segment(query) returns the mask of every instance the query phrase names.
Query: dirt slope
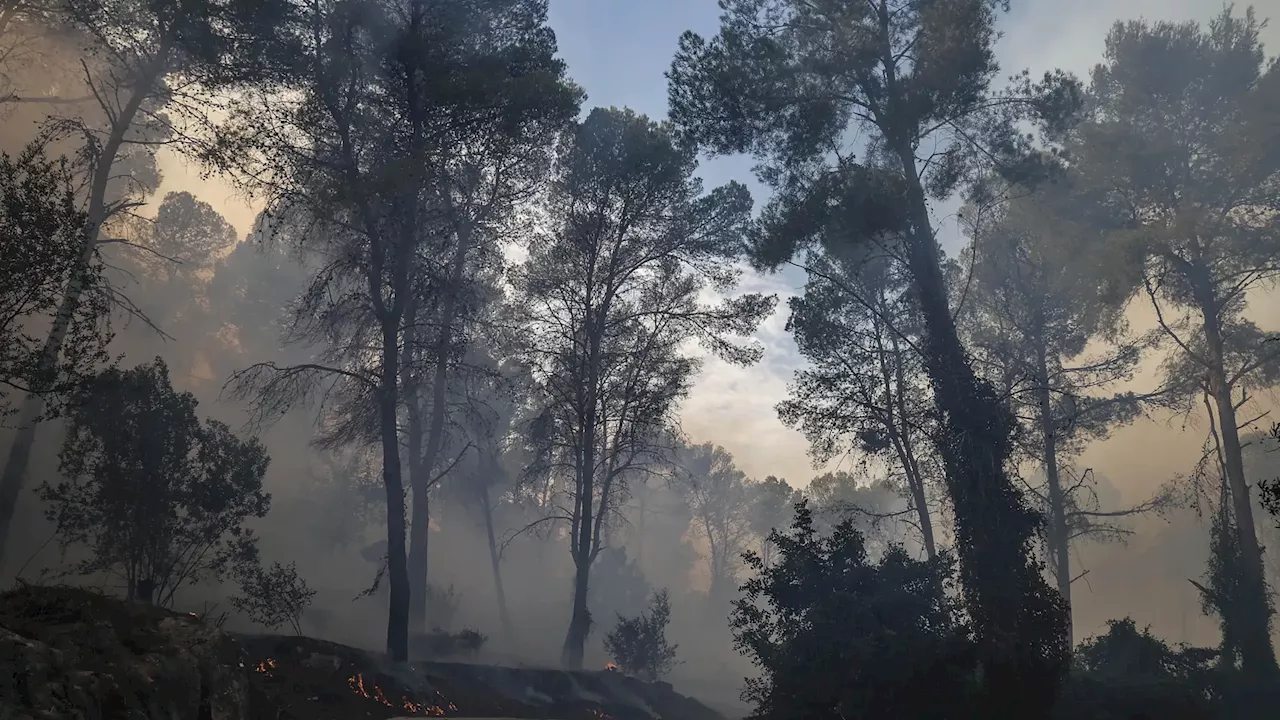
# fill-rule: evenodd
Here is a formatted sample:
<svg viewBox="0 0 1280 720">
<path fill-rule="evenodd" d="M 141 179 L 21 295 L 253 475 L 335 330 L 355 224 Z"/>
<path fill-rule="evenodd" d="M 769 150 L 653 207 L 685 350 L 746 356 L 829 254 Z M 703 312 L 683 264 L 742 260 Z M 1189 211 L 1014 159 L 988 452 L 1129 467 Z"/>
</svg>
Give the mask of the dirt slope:
<svg viewBox="0 0 1280 720">
<path fill-rule="evenodd" d="M 724 720 L 703 704 L 675 693 L 667 683 L 644 683 L 610 671 L 570 673 L 561 671 L 449 663 L 419 663 L 395 667 L 377 655 L 309 638 L 270 636 L 234 636 L 208 626 L 194 617 L 103 597 L 80 588 L 28 586 L 0 595 L 0 718 L 40 720 L 57 718 L 167 720 L 310 720 L 418 717 L 531 718 L 562 720 Z"/>
</svg>

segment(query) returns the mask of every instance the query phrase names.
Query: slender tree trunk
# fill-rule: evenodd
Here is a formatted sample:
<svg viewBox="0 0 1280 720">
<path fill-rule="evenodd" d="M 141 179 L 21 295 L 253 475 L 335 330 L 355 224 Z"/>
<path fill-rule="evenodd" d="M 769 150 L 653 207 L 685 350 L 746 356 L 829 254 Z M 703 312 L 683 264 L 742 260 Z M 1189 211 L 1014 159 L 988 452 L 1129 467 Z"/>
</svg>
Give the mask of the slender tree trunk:
<svg viewBox="0 0 1280 720">
<path fill-rule="evenodd" d="M 908 421 L 906 402 L 906 380 L 903 365 L 903 353 L 896 336 L 891 334 L 891 347 L 896 390 L 893 394 L 896 401 L 898 421 L 900 428 L 897 432 L 899 449 L 901 454 L 900 460 L 904 468 L 921 530 L 922 539 L 928 558 L 936 558 L 936 545 L 927 500 L 924 477 L 920 470 L 918 460 L 915 454 L 910 425 Z"/>
<path fill-rule="evenodd" d="M 1070 538 L 1066 520 L 1066 498 L 1063 492 L 1056 450 L 1056 435 L 1057 421 L 1053 415 L 1045 350 L 1037 349 L 1037 386 L 1038 422 L 1040 426 L 1044 467 L 1048 484 L 1049 524 L 1047 535 L 1050 552 L 1052 553 L 1057 587 L 1067 607 L 1067 642 L 1073 647 L 1073 624 L 1071 614 L 1071 574 L 1069 552 Z"/>
<path fill-rule="evenodd" d="M 155 581 L 148 579 L 140 579 L 137 585 L 137 599 L 146 604 L 151 605 L 155 603 Z"/>
<path fill-rule="evenodd" d="M 430 516 L 429 480 L 425 477 L 429 472 L 423 460 L 424 430 L 420 393 L 414 380 L 406 388 L 407 421 L 406 426 L 406 451 L 409 455 L 407 464 L 412 497 L 409 527 L 409 548 L 407 560 L 407 569 L 409 580 L 410 607 L 408 624 L 411 635 L 425 633 L 428 628 L 427 608 L 428 594 L 429 564 L 428 560 Z"/>
<path fill-rule="evenodd" d="M 595 448 L 593 436 L 587 443 L 579 473 L 579 493 L 578 504 L 580 508 L 576 538 L 572 552 L 575 568 L 574 587 L 571 618 L 562 652 L 562 665 L 567 669 L 575 670 L 582 669 L 585 651 L 585 643 L 591 628 L 591 617 L 588 602 L 589 573 L 593 558 L 592 540 Z M 594 437 L 594 420 L 588 423 Z"/>
<path fill-rule="evenodd" d="M 427 611 L 428 597 L 430 502 L 427 474 L 430 470 L 424 467 L 424 426 L 421 399 L 421 380 L 416 371 L 419 356 L 418 329 L 420 302 L 416 296 L 409 301 L 405 316 L 404 346 L 401 373 L 407 420 L 405 431 L 407 462 L 412 499 L 409 528 L 409 549 L 406 566 L 409 579 L 410 602 L 408 626 L 410 635 L 418 635 L 427 632 Z"/>
<path fill-rule="evenodd" d="M 479 497 L 484 518 L 496 598 L 500 619 L 504 634 L 508 641 L 515 641 L 514 628 L 510 618 L 501 570 L 501 559 L 497 545 L 491 504 L 487 487 L 481 487 L 479 491 Z"/>
<path fill-rule="evenodd" d="M 408 656 L 409 610 L 411 600 L 406 556 L 405 495 L 402 477 L 398 432 L 398 395 L 399 323 L 384 319 L 382 358 L 383 364 L 379 402 L 384 484 L 387 496 L 388 568 L 390 592 L 387 638 L 387 650 L 393 662 L 407 662 Z"/>
<path fill-rule="evenodd" d="M 912 450 L 910 441 L 906 436 L 902 437 L 904 470 L 907 476 L 908 484 L 921 532 L 922 542 L 928 558 L 933 559 L 937 556 L 936 544 L 931 521 L 931 514 L 928 507 L 923 478 Z"/>
<path fill-rule="evenodd" d="M 399 404 L 392 401 L 384 411 L 384 456 L 394 450 L 398 513 L 395 518 L 399 538 L 394 550 L 403 558 L 403 597 L 398 597 L 393 572 L 391 605 L 393 610 L 387 633 L 397 633 L 391 654 L 395 660 L 407 659 L 410 630 L 426 631 L 426 616 L 430 511 L 427 474 L 432 472 L 421 451 L 420 385 L 414 367 L 405 370 L 415 376 L 406 391 L 409 395 L 408 414 L 417 421 L 413 432 L 409 432 L 410 482 L 413 493 L 410 546 L 405 557 L 404 502 L 404 484 L 400 477 L 396 422 Z M 414 190 L 401 196 L 407 216 L 401 227 L 401 252 L 396 302 L 401 309 L 394 332 L 389 326 L 384 331 L 384 358 L 399 358 L 398 340 L 402 324 L 406 337 L 406 354 L 412 355 L 416 349 L 410 346 L 420 310 L 419 298 L 404 296 L 416 292 L 417 252 L 421 231 L 418 215 L 422 193 L 427 186 L 424 132 L 426 110 L 419 101 L 420 66 L 415 58 L 403 57 L 406 103 L 411 131 L 409 172 L 413 182 L 406 184 Z M 422 0 L 410 2 L 409 37 L 418 38 L 425 19 L 426 9 Z M 383 374 L 391 383 L 386 387 L 394 389 L 399 372 Z M 385 446 L 389 438 L 393 447 Z M 379 291 L 371 285 L 371 292 Z M 403 323 L 407 314 L 409 322 Z"/>
<path fill-rule="evenodd" d="M 575 571 L 572 616 L 562 652 L 562 664 L 566 669 L 581 670 L 584 664 L 585 644 L 590 633 L 591 619 L 588 604 L 589 573 L 591 562 L 589 555 L 579 554 L 575 559 Z"/>
<path fill-rule="evenodd" d="M 639 515 L 637 525 L 637 541 L 636 560 L 638 564 L 643 570 L 644 566 L 645 530 L 645 523 L 647 512 L 647 507 L 648 487 L 646 482 L 639 496 Z"/>
<path fill-rule="evenodd" d="M 44 392 L 48 390 L 65 340 L 85 289 L 85 279 L 96 251 L 102 226 L 107 220 L 106 192 L 111 179 L 114 162 L 125 140 L 125 135 L 145 99 L 150 94 L 166 63 L 167 51 L 162 43 L 148 70 L 139 80 L 128 100 L 112 123 L 111 131 L 96 161 L 90 185 L 82 248 L 42 350 L 37 376 L 37 392 L 27 394 L 19 411 L 18 430 L 13 439 L 0 479 L 0 565 L 8 555 L 8 540 L 20 495 L 24 485 L 40 417 L 44 410 Z"/>
<path fill-rule="evenodd" d="M 601 307 L 589 312 L 584 326 L 588 348 L 582 375 L 585 385 L 582 389 L 582 425 L 579 440 L 580 453 L 576 469 L 576 511 L 572 526 L 571 551 L 575 566 L 575 573 L 572 614 L 562 652 L 562 665 L 567 669 L 582 669 L 585 650 L 585 643 L 591 629 L 591 617 L 588 602 L 589 573 L 596 555 L 594 542 L 595 512 L 605 512 L 605 507 L 594 508 L 599 416 L 599 368 L 603 328 L 609 304 L 608 294 Z"/>
<path fill-rule="evenodd" d="M 593 473 L 595 457 L 594 452 L 586 452 L 584 466 L 585 479 L 579 481 L 583 492 L 579 492 L 580 517 L 573 555 L 573 608 L 568 625 L 568 632 L 564 634 L 564 647 L 561 653 L 561 664 L 569 670 L 582 670 L 582 658 L 585 654 L 586 640 L 591 632 L 591 613 L 586 592 L 591 572 L 591 521 L 594 517 L 593 506 L 594 481 Z"/>
<path fill-rule="evenodd" d="M 418 469 L 410 475 L 414 499 L 408 564 L 410 576 L 411 592 L 415 598 L 411 608 L 411 626 L 417 631 L 425 631 L 427 627 L 428 548 L 429 536 L 429 495 L 443 445 L 445 424 L 447 417 L 447 391 L 449 356 L 453 343 L 453 327 L 457 312 L 457 299 L 465 268 L 465 261 L 471 240 L 470 226 L 465 222 L 458 232 L 456 248 L 451 262 L 450 273 L 440 314 L 440 321 L 434 359 L 430 422 L 424 456 L 422 443 L 421 409 L 415 398 L 413 405 L 418 415 L 417 434 L 417 446 L 409 463 Z"/>
<path fill-rule="evenodd" d="M 1226 480 L 1230 491 L 1234 522 L 1240 548 L 1242 581 L 1238 625 L 1241 629 L 1240 644 L 1241 665 L 1244 672 L 1254 680 L 1264 682 L 1273 680 L 1278 675 L 1277 662 L 1270 635 L 1271 615 L 1261 548 L 1258 542 L 1252 509 L 1251 492 L 1245 476 L 1232 386 L 1225 370 L 1225 350 L 1215 305 L 1202 301 L 1201 305 L 1207 351 L 1209 389 L 1217 412 Z"/>
</svg>

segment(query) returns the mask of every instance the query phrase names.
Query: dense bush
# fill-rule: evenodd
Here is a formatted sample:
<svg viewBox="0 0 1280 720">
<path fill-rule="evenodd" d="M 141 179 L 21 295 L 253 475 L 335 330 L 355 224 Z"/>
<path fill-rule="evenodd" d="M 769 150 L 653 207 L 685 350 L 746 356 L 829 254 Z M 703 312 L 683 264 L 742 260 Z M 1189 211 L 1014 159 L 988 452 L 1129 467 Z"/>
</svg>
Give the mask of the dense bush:
<svg viewBox="0 0 1280 720">
<path fill-rule="evenodd" d="M 1218 701 L 1217 673 L 1212 664 L 1219 654 L 1216 650 L 1183 646 L 1173 647 L 1151 634 L 1148 629 L 1138 630 L 1132 619 L 1109 621 L 1107 633 L 1084 641 L 1076 650 L 1074 667 L 1055 712 L 1055 717 L 1064 720 L 1087 718 L 1091 720 L 1117 720 L 1133 718 L 1158 718 L 1172 720 L 1192 720 L 1213 718 Z"/>
<path fill-rule="evenodd" d="M 775 720 L 956 718 L 962 717 L 979 680 L 973 642 L 952 592 L 952 562 L 944 555 L 925 561 L 914 560 L 899 547 L 890 547 L 877 564 L 869 561 L 863 537 L 848 520 L 837 525 L 831 535 L 818 535 L 810 509 L 801 503 L 789 533 L 774 532 L 769 540 L 779 549 L 775 563 L 768 567 L 752 552 L 746 558 L 756 575 L 743 586 L 744 597 L 736 602 L 732 622 L 738 647 L 755 661 L 763 676 L 750 681 L 744 697 L 755 704 L 754 717 Z"/>
<path fill-rule="evenodd" d="M 745 586 L 732 620 L 739 649 L 753 658 L 763 675 L 750 682 L 745 697 L 756 706 L 752 717 L 771 720 L 818 719 L 975 720 L 983 717 L 983 676 L 968 622 L 953 593 L 953 562 L 944 554 L 933 560 L 914 560 L 899 548 L 890 548 L 877 563 L 869 560 L 862 536 L 846 521 L 827 536 L 816 532 L 809 509 L 801 503 L 790 532 L 774 534 L 771 540 L 778 548 L 777 562 L 767 568 L 754 553 L 746 557 L 756 574 Z M 1223 714 L 1232 681 L 1216 664 L 1218 650 L 1182 646 L 1172 647 L 1126 618 L 1110 622 L 1107 633 L 1087 640 L 1077 648 L 1071 674 L 1060 691 L 1052 716 L 1054 720 L 1205 720 L 1236 715 Z"/>
<path fill-rule="evenodd" d="M 129 599 L 170 607 L 179 588 L 250 573 L 258 562 L 257 539 L 247 522 L 266 516 L 271 500 L 262 483 L 270 459 L 259 440 L 238 438 L 224 423 L 198 418 L 194 394 L 173 389 L 166 364 L 159 358 L 125 371 L 111 366 L 87 381 L 76 392 L 67 419 L 67 432 L 59 457 L 61 478 L 46 480 L 36 488 L 62 547 L 80 546 L 90 552 L 72 571 L 85 575 L 114 574 L 125 579 Z"/>
</svg>

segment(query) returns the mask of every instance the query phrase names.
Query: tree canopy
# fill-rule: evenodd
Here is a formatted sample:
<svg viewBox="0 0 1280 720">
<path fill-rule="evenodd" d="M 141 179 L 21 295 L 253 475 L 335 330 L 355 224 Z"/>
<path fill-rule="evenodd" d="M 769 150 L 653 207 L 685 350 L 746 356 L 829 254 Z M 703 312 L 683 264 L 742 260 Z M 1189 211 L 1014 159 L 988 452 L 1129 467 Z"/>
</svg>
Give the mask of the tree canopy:
<svg viewBox="0 0 1280 720">
<path fill-rule="evenodd" d="M 194 396 L 173 390 L 164 361 L 157 358 L 153 363 L 128 370 L 107 369 L 85 384 L 70 413 L 68 434 L 60 456 L 60 471 L 65 479 L 42 483 L 38 489 L 63 545 L 86 545 L 92 554 L 76 568 L 82 573 L 117 572 L 127 581 L 129 598 L 169 606 L 179 588 L 210 577 L 224 580 L 257 564 L 257 538 L 243 523 L 266 515 L 271 497 L 261 489 L 269 459 L 261 442 L 237 438 L 222 422 L 198 420 Z"/>
</svg>

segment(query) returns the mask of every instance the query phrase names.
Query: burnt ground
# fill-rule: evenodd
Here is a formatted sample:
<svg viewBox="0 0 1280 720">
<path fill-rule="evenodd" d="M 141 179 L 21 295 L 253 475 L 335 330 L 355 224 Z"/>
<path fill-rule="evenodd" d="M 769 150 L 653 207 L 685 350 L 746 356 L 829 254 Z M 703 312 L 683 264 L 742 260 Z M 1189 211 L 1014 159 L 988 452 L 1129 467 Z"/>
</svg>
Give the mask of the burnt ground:
<svg viewBox="0 0 1280 720">
<path fill-rule="evenodd" d="M 700 703 L 675 693 L 667 683 L 646 683 L 611 671 L 581 672 L 438 662 L 392 665 L 381 655 L 306 637 L 233 635 L 209 626 L 196 617 L 102 596 L 80 588 L 24 586 L 0 595 L 0 717 L 16 720 L 126 718 L 180 720 L 335 720 L 412 717 L 547 718 L 561 720 L 724 720 L 720 715 Z"/>
<path fill-rule="evenodd" d="M 363 713 L 355 717 L 386 718 L 412 716 L 446 716 L 481 718 L 554 718 L 558 720 L 653 720 L 723 720 L 716 712 L 696 701 L 677 694 L 667 683 L 646 683 L 609 670 L 570 672 L 551 669 L 513 668 L 463 663 L 419 662 L 395 668 L 378 655 L 310 638 L 279 636 L 243 636 L 238 639 L 250 655 L 255 683 L 268 695 L 276 698 L 286 718 L 350 717 L 351 712 Z"/>
</svg>

